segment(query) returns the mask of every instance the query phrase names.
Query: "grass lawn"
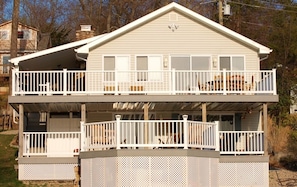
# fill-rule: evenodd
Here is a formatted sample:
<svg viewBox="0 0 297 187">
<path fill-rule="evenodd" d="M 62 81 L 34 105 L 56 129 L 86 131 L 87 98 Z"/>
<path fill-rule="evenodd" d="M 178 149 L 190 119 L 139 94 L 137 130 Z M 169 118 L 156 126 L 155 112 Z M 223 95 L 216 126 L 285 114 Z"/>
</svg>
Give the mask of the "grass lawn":
<svg viewBox="0 0 297 187">
<path fill-rule="evenodd" d="M 6 135 L 0 134 L 0 186 L 11 187 L 24 187 L 25 185 L 20 181 L 18 181 L 17 177 L 17 173 L 14 168 L 14 165 L 18 162 L 16 161 L 15 160 L 15 155 L 17 151 L 17 149 L 9 146 L 10 143 L 13 139 L 15 135 Z"/>
</svg>

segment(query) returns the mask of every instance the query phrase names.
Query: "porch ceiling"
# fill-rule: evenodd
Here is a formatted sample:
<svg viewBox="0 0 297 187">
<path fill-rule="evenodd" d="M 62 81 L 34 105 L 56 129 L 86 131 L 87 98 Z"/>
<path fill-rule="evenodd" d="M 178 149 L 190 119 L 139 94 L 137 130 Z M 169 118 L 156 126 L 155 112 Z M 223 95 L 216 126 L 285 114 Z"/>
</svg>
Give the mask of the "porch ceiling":
<svg viewBox="0 0 297 187">
<path fill-rule="evenodd" d="M 149 111 L 167 111 L 171 112 L 178 111 L 201 111 L 202 103 L 206 103 L 207 107 L 207 111 L 245 111 L 251 109 L 259 109 L 262 107 L 262 103 L 273 103 L 278 102 L 278 95 L 260 95 L 256 96 L 246 95 L 199 95 L 201 96 L 193 95 L 169 95 L 165 96 L 149 95 L 128 95 L 124 96 L 104 95 L 99 96 L 83 95 L 79 96 L 9 96 L 9 104 L 18 111 L 19 104 L 23 104 L 25 112 L 36 112 L 40 111 L 49 112 L 81 112 L 81 104 L 86 104 L 86 108 L 88 112 L 132 111 L 143 111 L 144 103 L 149 103 Z"/>
<path fill-rule="evenodd" d="M 145 103 L 141 102 L 118 102 L 114 103 L 86 103 L 87 112 L 106 112 L 127 111 L 134 112 L 139 111 L 143 111 Z M 40 111 L 49 112 L 81 112 L 81 103 L 32 103 L 28 104 L 24 104 L 24 112 L 36 112 Z M 171 103 L 162 103 L 148 102 L 149 111 L 154 112 L 160 112 L 195 111 L 201 111 L 202 107 L 202 102 L 193 102 L 183 103 L 179 102 Z M 259 103 L 220 103 L 215 102 L 211 103 L 206 103 L 207 107 L 207 111 L 232 111 L 245 112 L 250 109 L 255 110 L 260 110 L 263 104 Z M 17 109 L 18 111 L 18 105 L 13 105 Z"/>
</svg>

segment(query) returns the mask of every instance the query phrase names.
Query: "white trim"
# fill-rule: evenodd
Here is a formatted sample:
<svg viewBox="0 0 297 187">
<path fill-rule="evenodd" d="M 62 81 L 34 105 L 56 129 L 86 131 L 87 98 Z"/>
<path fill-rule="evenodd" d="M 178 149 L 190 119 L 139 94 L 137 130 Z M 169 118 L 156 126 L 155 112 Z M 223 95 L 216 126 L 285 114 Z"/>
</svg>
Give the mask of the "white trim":
<svg viewBox="0 0 297 187">
<path fill-rule="evenodd" d="M 111 40 L 118 36 L 119 36 L 147 22 L 160 16 L 169 11 L 174 10 L 183 14 L 216 30 L 223 33 L 224 34 L 242 42 L 243 43 L 247 44 L 247 45 L 257 49 L 259 54 L 268 54 L 273 51 L 272 50 L 246 37 L 213 21 L 205 17 L 174 2 L 171 3 L 153 12 L 134 21 L 126 25 L 95 41 L 79 48 L 75 50 L 78 53 L 83 53 L 88 54 L 92 48 L 93 48 L 109 40 Z"/>
<path fill-rule="evenodd" d="M 230 67 L 231 69 L 229 70 L 234 71 L 232 68 L 232 63 L 233 65 L 232 58 L 235 57 L 243 57 L 244 63 L 244 69 L 242 70 L 235 70 L 238 71 L 245 71 L 246 69 L 246 55 L 239 55 L 235 54 L 237 55 L 218 55 L 217 64 L 217 70 L 220 70 L 220 57 L 230 57 L 231 66 Z"/>
</svg>

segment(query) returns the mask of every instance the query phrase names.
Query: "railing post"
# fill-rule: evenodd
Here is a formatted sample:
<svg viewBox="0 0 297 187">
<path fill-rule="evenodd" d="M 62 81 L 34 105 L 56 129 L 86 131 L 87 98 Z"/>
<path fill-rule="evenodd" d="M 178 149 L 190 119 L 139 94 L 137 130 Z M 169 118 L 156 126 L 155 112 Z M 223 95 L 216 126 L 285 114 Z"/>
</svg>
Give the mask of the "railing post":
<svg viewBox="0 0 297 187">
<path fill-rule="evenodd" d="M 277 95 L 277 87 L 276 89 L 277 84 L 276 77 L 276 69 L 271 70 L 273 71 L 273 95 Z"/>
<path fill-rule="evenodd" d="M 80 123 L 81 129 L 80 127 L 81 131 L 81 138 L 80 136 L 81 143 L 80 147 L 81 151 L 85 151 L 84 146 L 85 148 L 85 144 L 86 136 L 84 136 L 86 133 L 86 128 L 84 124 L 84 121 L 81 121 Z"/>
<path fill-rule="evenodd" d="M 115 85 L 114 91 L 115 89 L 115 95 L 118 95 L 118 71 L 119 70 L 115 69 L 115 84 L 114 87 Z"/>
<path fill-rule="evenodd" d="M 226 80 L 227 82 L 226 76 L 227 76 L 225 67 L 223 70 L 223 95 L 226 95 L 226 90 L 227 84 Z"/>
<path fill-rule="evenodd" d="M 175 72 L 176 74 L 174 67 L 171 72 L 172 80 L 171 78 L 172 82 L 172 90 L 171 90 L 173 95 L 176 95 L 176 77 L 174 76 L 176 76 Z"/>
<path fill-rule="evenodd" d="M 67 80 L 68 82 L 67 77 L 67 69 L 63 69 L 63 95 L 67 95 Z"/>
<path fill-rule="evenodd" d="M 215 141 L 216 146 L 215 151 L 220 151 L 220 142 L 219 138 L 220 140 L 219 133 L 219 121 L 215 121 L 215 139 L 216 143 Z"/>
<path fill-rule="evenodd" d="M 121 144 L 120 139 L 120 125 L 121 115 L 116 115 L 116 149 L 120 149 Z"/>
<path fill-rule="evenodd" d="M 188 136 L 189 136 L 188 130 L 188 126 L 189 126 L 187 121 L 188 115 L 183 115 L 183 122 L 184 136 L 183 135 L 184 141 L 184 149 L 188 149 L 188 138 L 189 140 Z"/>
<path fill-rule="evenodd" d="M 16 74 L 16 73 L 20 73 L 18 72 L 18 68 L 14 69 L 16 68 L 12 68 L 12 78 L 11 76 L 12 80 L 11 90 L 12 92 L 12 96 L 15 96 L 16 82 L 15 78 Z M 19 84 L 18 83 L 17 88 L 19 88 Z"/>
</svg>

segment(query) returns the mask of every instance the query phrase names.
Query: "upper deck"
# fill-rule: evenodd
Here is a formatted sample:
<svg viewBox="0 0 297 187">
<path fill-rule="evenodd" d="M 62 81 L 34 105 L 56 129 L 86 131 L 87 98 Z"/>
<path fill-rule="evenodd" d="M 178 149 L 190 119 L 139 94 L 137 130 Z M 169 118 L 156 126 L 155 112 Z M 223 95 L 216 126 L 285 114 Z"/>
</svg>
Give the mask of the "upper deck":
<svg viewBox="0 0 297 187">
<path fill-rule="evenodd" d="M 276 70 L 260 71 L 229 71 L 225 70 L 219 71 L 180 71 L 175 70 L 151 71 L 75 71 L 71 70 L 49 71 L 19 71 L 15 68 L 12 72 L 12 96 L 25 95 L 36 95 L 40 96 L 61 95 L 127 95 L 135 94 L 150 95 L 204 95 L 226 95 L 230 94 L 237 95 L 277 95 L 276 84 Z"/>
</svg>

